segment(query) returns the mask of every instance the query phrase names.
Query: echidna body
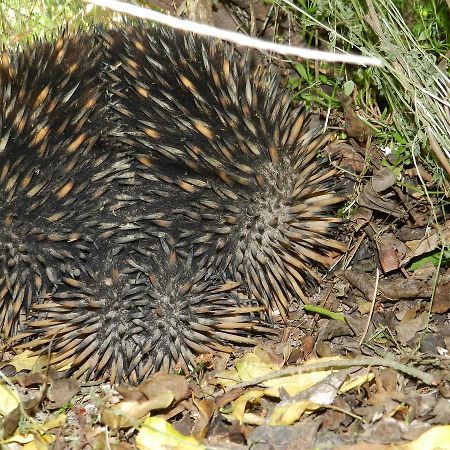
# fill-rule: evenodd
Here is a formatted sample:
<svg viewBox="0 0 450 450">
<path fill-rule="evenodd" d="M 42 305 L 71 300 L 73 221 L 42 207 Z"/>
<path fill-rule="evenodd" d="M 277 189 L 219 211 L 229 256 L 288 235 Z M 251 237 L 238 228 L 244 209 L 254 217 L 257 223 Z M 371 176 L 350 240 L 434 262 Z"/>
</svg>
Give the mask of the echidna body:
<svg viewBox="0 0 450 450">
<path fill-rule="evenodd" d="M 293 298 L 304 298 L 304 285 L 318 279 L 316 267 L 327 266 L 327 252 L 344 248 L 332 235 L 336 220 L 328 213 L 340 199 L 330 188 L 330 179 L 336 172 L 316 153 L 330 138 L 321 134 L 319 123 L 300 109 L 293 109 L 276 76 L 224 43 L 166 29 L 137 25 L 108 32 L 104 44 L 87 53 L 80 48 L 92 48 L 93 36 L 63 37 L 55 43 L 39 44 L 1 65 L 0 194 L 8 200 L 0 206 L 0 265 L 0 325 L 4 334 L 28 339 L 22 346 L 44 351 L 51 347 L 52 361 L 60 366 L 72 365 L 71 373 L 90 379 L 107 376 L 113 381 L 126 379 L 135 383 L 159 368 L 194 363 L 194 354 L 229 349 L 230 344 L 254 343 L 253 333 L 266 333 L 269 329 L 261 323 L 267 311 L 278 309 L 284 317 Z M 26 64 L 34 74 L 34 81 L 27 76 Z M 26 109 L 22 114 L 16 97 Z"/>
<path fill-rule="evenodd" d="M 167 254 L 159 253 L 156 260 L 153 248 L 140 254 L 136 252 L 126 261 L 117 262 L 109 274 L 104 272 L 109 263 L 99 264 L 101 269 L 93 274 L 94 284 L 89 280 L 77 279 L 75 290 L 67 287 L 57 291 L 50 301 L 34 305 L 34 315 L 23 336 L 32 336 L 34 340 L 23 345 L 24 348 L 46 348 L 50 344 L 53 352 L 52 363 L 59 367 L 71 366 L 70 374 L 88 379 L 106 377 L 113 382 L 124 380 L 135 383 L 144 379 L 157 370 L 168 369 L 176 364 L 183 368 L 190 364 L 195 366 L 195 354 L 232 350 L 230 344 L 256 344 L 256 340 L 249 335 L 256 332 L 267 333 L 270 329 L 260 324 L 259 317 L 262 308 L 247 299 L 243 293 L 236 290 L 237 283 L 225 282 L 218 277 L 205 277 L 204 272 L 197 272 L 191 265 L 191 261 L 178 258 L 174 250 Z"/>
<path fill-rule="evenodd" d="M 84 217 L 79 213 L 91 211 L 98 207 L 94 190 L 89 181 L 108 156 L 94 151 L 99 134 L 95 124 L 101 108 L 100 67 L 101 49 L 89 37 L 81 35 L 70 37 L 64 35 L 55 42 L 40 42 L 22 52 L 2 54 L 0 67 L 0 329 L 6 337 L 16 332 L 24 312 L 28 311 L 32 302 L 49 295 L 65 277 L 77 276 L 87 270 L 87 242 L 91 237 L 83 228 Z"/>
<path fill-rule="evenodd" d="M 343 200 L 333 191 L 330 179 L 337 173 L 323 157 L 318 159 L 318 151 L 330 140 L 330 135 L 322 135 L 322 126 L 315 116 L 309 116 L 302 108 L 292 108 L 289 94 L 281 88 L 279 80 L 271 71 L 240 55 L 231 47 L 222 43 L 164 29 L 135 27 L 113 32 L 111 36 L 110 53 L 116 64 L 110 74 L 113 85 L 112 107 L 121 124 L 118 136 L 142 162 L 136 173 L 156 173 L 161 182 L 161 188 L 168 201 L 164 213 L 164 226 L 176 238 L 177 247 L 191 253 L 212 272 L 224 269 L 233 280 L 242 281 L 249 293 L 270 309 L 278 309 L 284 317 L 293 297 L 305 299 L 304 284 L 319 280 L 318 268 L 327 267 L 329 251 L 344 249 L 344 245 L 332 237 L 334 224 L 339 221 L 328 214 L 334 205 Z M 131 203 L 141 205 L 142 201 L 136 197 Z"/>
</svg>

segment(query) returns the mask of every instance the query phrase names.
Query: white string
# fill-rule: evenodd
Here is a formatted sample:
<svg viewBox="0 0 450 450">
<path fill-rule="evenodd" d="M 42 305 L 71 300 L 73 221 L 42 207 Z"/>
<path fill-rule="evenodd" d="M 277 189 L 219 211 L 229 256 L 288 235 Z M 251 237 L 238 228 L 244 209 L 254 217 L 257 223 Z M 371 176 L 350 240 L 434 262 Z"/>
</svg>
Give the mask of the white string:
<svg viewBox="0 0 450 450">
<path fill-rule="evenodd" d="M 243 34 L 175 17 L 145 8 L 116 0 L 82 0 L 85 2 L 94 5 L 114 10 L 115 11 L 154 21 L 180 30 L 189 31 L 197 34 L 219 38 L 235 44 L 254 48 L 265 51 L 275 52 L 284 55 L 291 55 L 306 59 L 311 59 L 329 62 L 341 62 L 362 65 L 381 66 L 382 62 L 380 58 L 341 53 L 334 53 L 279 44 L 269 41 L 250 37 Z"/>
</svg>

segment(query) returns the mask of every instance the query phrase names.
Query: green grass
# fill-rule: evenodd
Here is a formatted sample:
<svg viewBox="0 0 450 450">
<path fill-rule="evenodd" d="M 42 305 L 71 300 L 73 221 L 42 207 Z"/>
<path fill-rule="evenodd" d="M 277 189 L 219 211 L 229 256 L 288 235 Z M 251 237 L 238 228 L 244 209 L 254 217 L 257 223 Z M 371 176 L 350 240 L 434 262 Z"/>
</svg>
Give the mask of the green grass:
<svg viewBox="0 0 450 450">
<path fill-rule="evenodd" d="M 111 12 L 98 8 L 90 8 L 80 0 L 0 0 L 0 48 L 13 48 L 26 42 L 57 34 L 63 28 L 75 29 L 87 27 L 91 24 L 101 23 L 110 19 L 112 15 Z"/>
<path fill-rule="evenodd" d="M 289 84 L 296 94 L 297 98 L 309 104 L 315 103 L 329 109 L 340 108 L 340 103 L 336 94 L 343 91 L 351 92 L 361 118 L 371 127 L 380 147 L 390 147 L 396 157 L 395 167 L 402 168 L 415 165 L 415 157 L 428 167 L 439 187 L 447 183 L 443 170 L 430 146 L 430 136 L 435 139 L 441 152 L 450 160 L 450 136 L 450 126 L 445 108 L 448 104 L 448 56 L 450 52 L 450 15 L 445 0 L 299 0 L 295 3 L 288 0 L 279 0 L 278 4 L 291 15 L 306 45 L 313 46 L 318 43 L 321 47 L 381 57 L 386 62 L 383 68 L 356 68 L 352 66 L 321 65 L 315 67 L 313 62 L 302 62 L 295 65 L 297 76 L 292 76 Z"/>
</svg>

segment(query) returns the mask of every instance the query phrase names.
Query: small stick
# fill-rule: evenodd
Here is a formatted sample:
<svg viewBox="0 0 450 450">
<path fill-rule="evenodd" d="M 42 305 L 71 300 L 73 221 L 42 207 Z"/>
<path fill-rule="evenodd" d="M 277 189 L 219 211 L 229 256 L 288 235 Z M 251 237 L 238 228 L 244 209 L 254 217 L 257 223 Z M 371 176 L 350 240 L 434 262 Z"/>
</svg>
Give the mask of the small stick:
<svg viewBox="0 0 450 450">
<path fill-rule="evenodd" d="M 232 387 L 232 389 L 239 389 L 260 384 L 273 379 L 318 371 L 323 370 L 340 369 L 358 366 L 379 366 L 390 367 L 397 371 L 402 372 L 412 377 L 420 380 L 427 385 L 434 386 L 438 384 L 438 380 L 433 376 L 413 367 L 408 366 L 393 360 L 376 357 L 361 357 L 352 359 L 328 359 L 325 361 L 320 361 L 316 363 L 306 364 L 300 366 L 290 367 L 275 371 L 250 381 L 239 383 Z"/>
<path fill-rule="evenodd" d="M 361 346 L 368 332 L 373 314 L 376 301 L 376 299 L 378 288 L 379 281 L 380 275 L 378 267 L 376 271 L 376 276 L 374 290 L 369 315 L 364 331 L 361 337 L 359 342 L 359 346 Z"/>
</svg>

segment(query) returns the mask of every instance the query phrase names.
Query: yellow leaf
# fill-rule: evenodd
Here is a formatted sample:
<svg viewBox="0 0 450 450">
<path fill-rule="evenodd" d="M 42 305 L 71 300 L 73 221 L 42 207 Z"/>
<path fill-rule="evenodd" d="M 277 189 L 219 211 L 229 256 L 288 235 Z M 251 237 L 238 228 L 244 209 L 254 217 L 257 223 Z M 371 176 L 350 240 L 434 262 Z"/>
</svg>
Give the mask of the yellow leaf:
<svg viewBox="0 0 450 450">
<path fill-rule="evenodd" d="M 31 432 L 25 435 L 20 434 L 20 431 L 16 431 L 14 435 L 5 440 L 6 443 L 12 443 L 25 444 L 33 441 L 34 440 L 34 436 Z"/>
<path fill-rule="evenodd" d="M 46 422 L 42 425 L 43 430 L 47 431 L 53 428 L 57 428 L 61 426 L 65 421 L 66 419 L 66 415 L 64 414 L 60 414 L 59 416 L 54 419 L 50 420 Z"/>
<path fill-rule="evenodd" d="M 279 388 L 283 388 L 291 397 L 310 388 L 337 370 L 317 370 L 319 371 L 302 373 L 290 376 L 275 378 L 262 384 L 270 388 L 265 390 L 265 394 L 272 397 L 279 398 Z M 341 357 L 327 357 L 329 358 L 313 359 L 309 360 L 303 364 L 303 366 L 312 365 L 321 362 L 342 359 Z"/>
<path fill-rule="evenodd" d="M 32 442 L 25 444 L 22 448 L 22 450 L 47 450 L 49 449 L 49 445 L 43 442 L 35 440 L 32 441 Z"/>
<path fill-rule="evenodd" d="M 258 355 L 252 352 L 248 352 L 243 357 L 236 360 L 235 365 L 237 371 L 242 381 L 249 381 L 256 378 L 267 375 L 269 373 L 280 368 L 275 365 L 262 360 Z"/>
<path fill-rule="evenodd" d="M 39 435 L 35 435 L 33 440 L 26 444 L 22 447 L 22 450 L 47 450 L 51 448 L 51 446 L 55 440 L 55 437 L 52 435 L 46 434 L 41 436 Z"/>
<path fill-rule="evenodd" d="M 231 369 L 219 373 L 215 376 L 220 384 L 225 388 L 231 387 L 235 385 L 241 381 L 237 372 L 236 369 Z"/>
<path fill-rule="evenodd" d="M 17 431 L 15 435 L 11 437 L 4 441 L 6 443 L 13 443 L 24 444 L 21 448 L 23 450 L 45 450 L 49 449 L 55 440 L 55 436 L 51 434 L 45 434 L 41 435 L 38 433 L 29 433 L 26 435 L 22 435 Z"/>
<path fill-rule="evenodd" d="M 265 395 L 273 397 L 280 398 L 279 389 L 283 388 L 291 397 L 310 388 L 328 376 L 333 371 L 321 371 L 299 374 L 291 376 L 277 378 L 263 383 L 264 386 L 268 386 L 269 388 L 265 390 Z"/>
<path fill-rule="evenodd" d="M 344 393 L 348 392 L 353 389 L 362 385 L 367 382 L 369 382 L 375 378 L 375 375 L 372 373 L 367 373 L 367 374 L 345 381 L 339 389 L 340 393 Z"/>
<path fill-rule="evenodd" d="M 112 429 L 132 427 L 136 425 L 138 421 L 148 414 L 151 411 L 157 409 L 163 409 L 169 406 L 172 402 L 175 394 L 167 389 L 162 389 L 160 395 L 154 397 L 150 400 L 144 401 L 124 401 L 105 408 L 102 410 L 101 421 Z"/>
<path fill-rule="evenodd" d="M 150 417 L 144 421 L 136 438 L 136 447 L 140 450 L 205 450 L 205 447 L 201 445 L 191 436 L 185 436 L 177 431 L 166 421 L 159 417 Z"/>
<path fill-rule="evenodd" d="M 282 366 L 283 364 L 281 359 L 279 364 L 276 363 L 266 349 L 263 348 L 259 346 L 256 346 L 252 352 L 254 354 L 263 362 L 270 366 L 271 367 L 275 370 L 279 370 Z"/>
<path fill-rule="evenodd" d="M 31 351 L 25 349 L 25 351 L 13 357 L 9 362 L 9 364 L 13 365 L 15 369 L 19 372 L 22 370 L 31 370 L 33 369 L 38 370 L 45 365 L 43 357 L 34 355 Z"/>
<path fill-rule="evenodd" d="M 424 433 L 417 439 L 407 444 L 400 446 L 401 450 L 450 450 L 450 425 L 445 425 L 441 426 L 436 426 L 430 429 Z"/>
<path fill-rule="evenodd" d="M 251 390 L 246 392 L 241 396 L 237 399 L 232 402 L 231 403 L 232 410 L 229 414 L 229 416 L 239 421 L 240 425 L 244 423 L 244 416 L 247 405 L 248 402 L 253 403 L 260 399 L 264 395 L 264 391 L 260 390 Z"/>
<path fill-rule="evenodd" d="M 7 386 L 3 384 L 0 384 L 0 416 L 5 416 L 14 410 L 20 403 L 20 399 L 19 395 L 16 391 L 11 389 Z"/>
<path fill-rule="evenodd" d="M 276 426 L 290 425 L 297 421 L 303 414 L 307 410 L 314 410 L 321 406 L 307 400 L 303 400 L 297 402 L 285 404 L 285 405 L 278 406 L 273 410 L 272 414 L 269 419 L 269 425 Z"/>
</svg>

